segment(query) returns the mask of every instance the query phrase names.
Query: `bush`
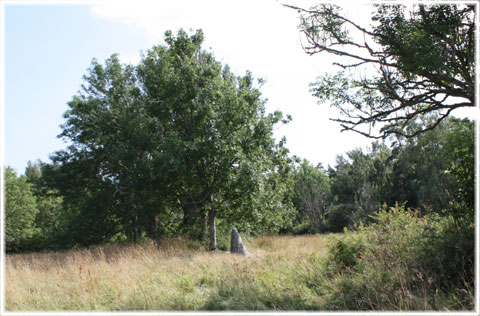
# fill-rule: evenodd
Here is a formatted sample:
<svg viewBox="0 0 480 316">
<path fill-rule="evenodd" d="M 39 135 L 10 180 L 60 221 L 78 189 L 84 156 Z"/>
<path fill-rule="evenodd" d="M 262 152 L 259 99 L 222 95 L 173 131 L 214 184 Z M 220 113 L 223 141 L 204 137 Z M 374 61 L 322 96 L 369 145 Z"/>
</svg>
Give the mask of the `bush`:
<svg viewBox="0 0 480 316">
<path fill-rule="evenodd" d="M 323 225 L 316 223 L 308 221 L 300 223 L 292 228 L 292 232 L 294 235 L 298 235 L 313 234 L 322 233 L 322 227 Z"/>
<path fill-rule="evenodd" d="M 355 267 L 360 259 L 361 255 L 363 251 L 364 245 L 363 239 L 357 234 L 348 234 L 342 238 L 336 240 L 329 248 L 329 259 L 333 267 L 332 271 L 339 272 L 346 270 L 350 270 Z"/>
<path fill-rule="evenodd" d="M 326 218 L 326 231 L 331 232 L 342 232 L 344 228 L 350 224 L 350 216 L 354 213 L 356 209 L 355 205 L 351 204 L 342 204 L 336 205 L 331 207 Z"/>
<path fill-rule="evenodd" d="M 374 223 L 368 226 L 360 226 L 357 231 L 348 231 L 329 248 L 328 262 L 323 268 L 326 287 L 323 291 L 327 299 L 326 306 L 335 309 L 360 310 L 427 310 L 454 309 L 473 309 L 473 248 L 474 244 L 473 225 L 470 231 L 458 230 L 459 224 L 451 217 L 442 217 L 438 215 L 430 215 L 423 218 L 417 217 L 415 212 L 398 205 L 389 209 L 385 207 L 374 217 Z"/>
</svg>

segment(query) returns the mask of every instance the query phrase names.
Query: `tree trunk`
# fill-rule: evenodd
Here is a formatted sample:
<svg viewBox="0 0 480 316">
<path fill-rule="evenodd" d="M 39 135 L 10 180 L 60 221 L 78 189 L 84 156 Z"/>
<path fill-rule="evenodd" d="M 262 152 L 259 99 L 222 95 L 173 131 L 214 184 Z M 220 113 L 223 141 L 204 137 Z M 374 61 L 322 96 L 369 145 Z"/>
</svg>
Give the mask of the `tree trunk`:
<svg viewBox="0 0 480 316">
<path fill-rule="evenodd" d="M 149 235 L 150 238 L 158 245 L 157 225 L 157 220 L 156 216 L 152 216 L 148 219 L 147 223 L 147 227 Z"/>
<path fill-rule="evenodd" d="M 209 226 L 210 234 L 209 250 L 215 250 L 217 249 L 216 238 L 216 212 L 212 202 L 210 207 L 209 214 L 209 222 L 210 228 Z"/>
<path fill-rule="evenodd" d="M 202 215 L 202 230 L 201 241 L 203 242 L 207 240 L 207 233 L 208 219 L 207 214 L 205 211 Z"/>
<path fill-rule="evenodd" d="M 193 205 L 185 203 L 182 202 L 183 218 L 183 227 L 188 229 L 191 228 L 193 220 L 195 213 L 195 209 Z"/>
<path fill-rule="evenodd" d="M 181 205 L 183 212 L 183 219 L 181 227 L 183 231 L 189 234 L 191 238 L 199 239 L 199 236 L 194 234 L 195 230 L 194 227 L 196 222 L 199 215 L 199 210 L 203 208 L 193 201 L 196 197 L 194 197 L 189 200 L 185 198 L 181 201 Z"/>
<path fill-rule="evenodd" d="M 136 244 L 137 244 L 138 238 L 138 227 L 137 206 L 135 202 L 135 196 L 134 192 L 131 192 L 130 197 L 131 206 L 132 210 L 131 216 L 132 228 L 132 241 Z"/>
<path fill-rule="evenodd" d="M 135 244 L 137 243 L 138 239 L 137 223 L 137 219 L 135 214 L 131 219 L 132 223 L 132 239 Z"/>
</svg>

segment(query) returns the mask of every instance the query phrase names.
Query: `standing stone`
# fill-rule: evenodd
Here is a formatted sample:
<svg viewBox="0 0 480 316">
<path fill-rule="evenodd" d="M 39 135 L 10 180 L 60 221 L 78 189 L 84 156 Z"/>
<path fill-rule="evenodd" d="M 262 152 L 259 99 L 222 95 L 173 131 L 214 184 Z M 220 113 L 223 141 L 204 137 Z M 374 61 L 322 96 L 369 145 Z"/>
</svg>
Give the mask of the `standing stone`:
<svg viewBox="0 0 480 316">
<path fill-rule="evenodd" d="M 236 228 L 232 228 L 231 239 L 231 243 L 230 252 L 233 253 L 241 254 L 245 256 L 248 256 L 249 254 L 245 246 L 243 245 L 241 237 Z"/>
</svg>

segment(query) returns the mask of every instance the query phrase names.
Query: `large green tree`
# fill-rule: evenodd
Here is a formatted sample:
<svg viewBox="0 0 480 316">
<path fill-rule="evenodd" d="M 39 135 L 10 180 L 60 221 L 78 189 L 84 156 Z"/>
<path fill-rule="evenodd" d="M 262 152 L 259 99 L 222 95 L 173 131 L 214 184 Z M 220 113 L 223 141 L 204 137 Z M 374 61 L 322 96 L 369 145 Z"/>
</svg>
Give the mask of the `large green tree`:
<svg viewBox="0 0 480 316">
<path fill-rule="evenodd" d="M 261 81 L 257 84 L 250 73 L 239 77 L 215 60 L 212 54 L 202 49 L 203 34 L 200 30 L 191 36 L 181 30 L 175 37 L 170 31 L 165 34 L 166 45 L 155 46 L 146 52 L 137 66 L 122 65 L 115 54 L 106 60 L 105 66 L 93 61 L 80 92 L 69 103 L 70 108 L 65 114 L 66 121 L 61 136 L 73 143 L 68 149 L 55 153 L 53 166 L 46 169 L 51 179 L 57 179 L 57 184 L 75 224 L 72 230 L 76 230 L 83 244 L 99 242 L 109 238 L 120 231 L 128 232 L 130 238 L 135 242 L 144 231 L 155 239 L 157 231 L 169 225 L 168 221 L 178 219 L 181 212 L 183 221 L 177 229 L 191 230 L 201 220 L 205 236 L 207 215 L 210 228 L 210 249 L 216 249 L 216 221 L 219 216 L 231 220 L 257 222 L 268 214 L 275 215 L 282 214 L 281 204 L 270 203 L 266 206 L 260 202 L 282 200 L 280 195 L 284 190 L 274 190 L 275 183 L 281 188 L 281 170 L 287 155 L 283 142 L 276 143 L 272 137 L 273 125 L 283 120 L 281 112 L 265 115 L 265 103 L 259 91 Z"/>
<path fill-rule="evenodd" d="M 146 52 L 138 68 L 138 73 L 147 102 L 149 115 L 155 120 L 156 132 L 163 136 L 161 159 L 164 177 L 174 179 L 177 187 L 176 193 L 182 204 L 185 217 L 201 217 L 205 220 L 208 214 L 210 238 L 209 249 L 216 249 L 216 220 L 217 216 L 235 218 L 254 218 L 260 216 L 254 206 L 258 207 L 259 193 L 268 191 L 264 184 L 265 176 L 272 173 L 278 165 L 278 161 L 286 158 L 286 152 L 281 144 L 276 144 L 272 136 L 273 126 L 282 120 L 281 112 L 265 115 L 265 103 L 251 73 L 239 77 L 230 72 L 229 66 L 223 66 L 214 59 L 213 55 L 202 49 L 203 33 L 199 31 L 190 37 L 182 30 L 175 36 L 167 31 L 165 40 L 168 46 L 157 46 Z"/>
<path fill-rule="evenodd" d="M 474 106 L 475 76 L 475 29 L 476 13 L 474 4 L 431 4 L 416 4 L 410 7 L 402 5 L 375 5 L 371 17 L 371 25 L 362 25 L 344 14 L 341 7 L 329 4 L 323 4 L 307 9 L 290 6 L 301 13 L 300 29 L 305 38 L 304 49 L 310 55 L 325 52 L 339 57 L 335 64 L 342 69 L 335 75 L 327 74 L 321 77 L 312 86 L 312 91 L 321 103 L 329 101 L 331 105 L 339 109 L 341 116 L 332 120 L 339 122 L 344 130 L 351 130 L 370 137 L 384 138 L 392 133 L 410 137 L 434 128 L 456 108 Z M 407 132 L 403 128 L 418 116 L 434 112 L 440 113 L 435 121 L 418 129 Z"/>
</svg>

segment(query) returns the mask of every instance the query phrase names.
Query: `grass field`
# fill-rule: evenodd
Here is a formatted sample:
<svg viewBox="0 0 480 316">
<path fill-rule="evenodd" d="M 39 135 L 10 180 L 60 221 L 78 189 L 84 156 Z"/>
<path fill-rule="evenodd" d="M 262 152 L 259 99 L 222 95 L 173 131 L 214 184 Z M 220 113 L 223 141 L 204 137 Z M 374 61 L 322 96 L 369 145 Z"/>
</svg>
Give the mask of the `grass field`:
<svg viewBox="0 0 480 316">
<path fill-rule="evenodd" d="M 320 310 L 324 308 L 322 300 L 311 284 L 320 260 L 326 256 L 328 241 L 326 236 L 273 237 L 269 236 L 260 236 L 246 242 L 246 246 L 252 256 L 247 258 L 220 252 L 207 252 L 197 245 L 184 239 L 175 239 L 162 242 L 159 248 L 151 244 L 131 245 L 112 245 L 59 253 L 40 253 L 7 255 L 5 272 L 6 306 L 7 311 L 122 311 L 143 310 L 148 311 L 193 310 Z"/>
</svg>

